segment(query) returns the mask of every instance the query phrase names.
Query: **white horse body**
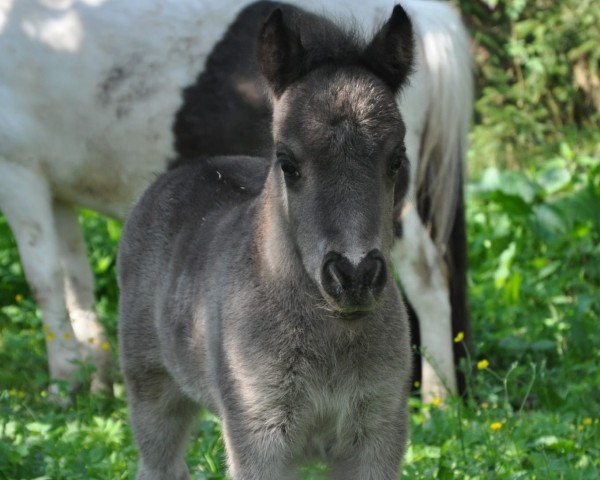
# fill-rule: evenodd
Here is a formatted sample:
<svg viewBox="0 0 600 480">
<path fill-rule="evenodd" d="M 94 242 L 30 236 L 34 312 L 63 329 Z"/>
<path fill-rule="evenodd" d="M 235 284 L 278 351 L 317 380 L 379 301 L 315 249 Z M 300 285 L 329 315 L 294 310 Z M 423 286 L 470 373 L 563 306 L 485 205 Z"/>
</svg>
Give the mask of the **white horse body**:
<svg viewBox="0 0 600 480">
<path fill-rule="evenodd" d="M 121 220 L 157 174 L 164 171 L 175 156 L 173 122 L 182 102 L 182 89 L 192 84 L 203 68 L 205 60 L 245 2 L 237 0 L 0 0 L 0 207 L 15 235 L 27 278 L 41 310 L 45 327 L 52 334 L 47 342 L 51 378 L 68 379 L 76 367 L 72 361 L 90 355 L 102 373 L 110 358 L 103 330 L 94 313 L 93 281 L 77 219 L 76 205 L 86 207 Z M 409 196 L 423 179 L 419 158 L 430 147 L 424 130 L 455 156 L 468 126 L 472 100 L 468 38 L 458 18 L 447 4 L 431 1 L 403 0 L 403 4 L 412 17 L 417 35 L 418 66 L 410 85 L 398 98 L 407 127 L 407 148 L 414 175 Z M 448 238 L 444 219 L 452 215 L 461 168 L 452 158 L 439 159 L 445 195 L 432 196 L 445 210 L 440 210 L 436 239 L 432 240 L 414 208 L 406 207 L 403 219 L 403 237 L 395 249 L 395 260 L 404 288 L 420 319 L 424 347 L 429 353 L 424 370 L 423 389 L 426 399 L 455 389 L 448 287 L 439 247 Z M 378 0 L 374 2 L 340 0 L 326 1 L 296 1 L 304 8 L 352 18 L 369 33 L 391 13 L 394 1 Z M 429 278 L 418 275 L 424 265 Z"/>
<path fill-rule="evenodd" d="M 239 1 L 200 2 L 160 1 L 21 1 L 9 4 L 1 14 L 6 16 L 0 34 L 0 69 L 2 76 L 0 91 L 2 114 L 0 118 L 0 156 L 11 166 L 15 164 L 33 171 L 41 171 L 51 187 L 54 198 L 90 208 L 121 219 L 153 178 L 153 173 L 162 172 L 173 155 L 172 120 L 182 101 L 181 90 L 192 82 L 202 67 L 204 60 L 222 33 Z"/>
</svg>

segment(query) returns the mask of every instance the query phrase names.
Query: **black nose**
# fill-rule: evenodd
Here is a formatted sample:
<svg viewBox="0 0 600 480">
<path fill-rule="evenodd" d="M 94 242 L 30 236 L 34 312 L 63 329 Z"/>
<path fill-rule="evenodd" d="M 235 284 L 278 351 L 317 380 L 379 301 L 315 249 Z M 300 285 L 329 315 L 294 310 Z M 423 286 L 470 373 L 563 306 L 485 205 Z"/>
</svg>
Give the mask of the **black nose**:
<svg viewBox="0 0 600 480">
<path fill-rule="evenodd" d="M 361 258 L 358 264 L 354 265 L 347 257 L 338 252 L 331 251 L 325 255 L 322 265 L 321 281 L 324 291 L 344 309 L 357 310 L 368 309 L 375 301 L 385 286 L 387 279 L 386 263 L 382 254 L 378 249 L 374 249 Z"/>
</svg>

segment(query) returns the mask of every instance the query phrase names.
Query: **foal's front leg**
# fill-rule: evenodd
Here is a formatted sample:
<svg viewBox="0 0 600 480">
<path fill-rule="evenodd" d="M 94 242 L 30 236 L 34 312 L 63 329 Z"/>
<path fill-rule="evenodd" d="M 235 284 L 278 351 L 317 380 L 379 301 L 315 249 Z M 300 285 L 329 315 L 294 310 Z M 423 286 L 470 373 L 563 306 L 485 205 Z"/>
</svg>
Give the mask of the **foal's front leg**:
<svg viewBox="0 0 600 480">
<path fill-rule="evenodd" d="M 296 470 L 290 465 L 286 463 L 286 444 L 281 432 L 274 430 L 268 430 L 262 422 L 253 426 L 249 424 L 232 426 L 232 422 L 226 416 L 222 418 L 222 429 L 228 460 L 229 474 L 232 480 L 297 480 Z"/>
<path fill-rule="evenodd" d="M 408 440 L 408 416 L 406 410 L 389 414 L 381 419 L 378 425 L 365 434 L 357 441 L 354 451 L 348 454 L 344 460 L 339 460 L 332 463 L 332 479 L 337 480 L 397 480 Z"/>
</svg>

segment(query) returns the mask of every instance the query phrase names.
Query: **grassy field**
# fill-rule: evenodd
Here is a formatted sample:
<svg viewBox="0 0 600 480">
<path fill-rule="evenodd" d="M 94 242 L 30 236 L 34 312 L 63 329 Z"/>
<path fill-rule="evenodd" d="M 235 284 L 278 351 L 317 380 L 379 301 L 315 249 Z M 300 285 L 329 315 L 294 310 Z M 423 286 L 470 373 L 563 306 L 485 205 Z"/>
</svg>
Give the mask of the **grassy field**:
<svg viewBox="0 0 600 480">
<path fill-rule="evenodd" d="M 471 364 L 470 395 L 465 404 L 453 398 L 446 407 L 412 400 L 412 440 L 403 468 L 408 479 L 585 479 L 600 478 L 600 239 L 600 161 L 592 149 L 563 143 L 553 156 L 530 164 L 539 166 L 520 173 L 487 168 L 468 183 L 468 207 L 470 258 L 470 295 L 475 343 Z M 117 378 L 113 396 L 93 396 L 84 392 L 77 397 L 72 408 L 50 406 L 45 397 L 47 380 L 43 333 L 39 314 L 24 279 L 14 242 L 4 218 L 0 218 L 0 479 L 125 479 L 134 476 L 136 456 L 128 423 L 122 382 Z M 116 287 L 114 277 L 114 259 L 121 225 L 85 211 L 81 214 L 97 282 L 98 310 L 110 333 L 112 349 L 116 356 Z M 187 456 L 195 479 L 223 479 L 223 451 L 218 424 L 208 412 L 199 418 L 197 437 Z M 306 478 L 319 478 L 319 468 L 312 468 Z"/>
</svg>

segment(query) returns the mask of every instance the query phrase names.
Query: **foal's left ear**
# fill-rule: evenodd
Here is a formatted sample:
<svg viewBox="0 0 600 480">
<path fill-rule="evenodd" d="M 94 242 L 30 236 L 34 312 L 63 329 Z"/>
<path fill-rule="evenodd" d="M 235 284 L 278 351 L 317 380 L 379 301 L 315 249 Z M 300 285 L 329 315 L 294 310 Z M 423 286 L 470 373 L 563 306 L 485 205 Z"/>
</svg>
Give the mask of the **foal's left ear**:
<svg viewBox="0 0 600 480">
<path fill-rule="evenodd" d="M 267 18 L 259 31 L 258 44 L 258 59 L 261 70 L 276 96 L 280 96 L 286 88 L 302 74 L 304 63 L 304 51 L 298 31 L 290 26 L 288 20 L 279 6 Z"/>
<path fill-rule="evenodd" d="M 364 52 L 363 62 L 372 71 L 388 84 L 394 92 L 398 91 L 412 71 L 414 58 L 414 41 L 412 23 L 406 12 L 400 5 L 396 5 L 390 18 L 375 36 Z"/>
</svg>

